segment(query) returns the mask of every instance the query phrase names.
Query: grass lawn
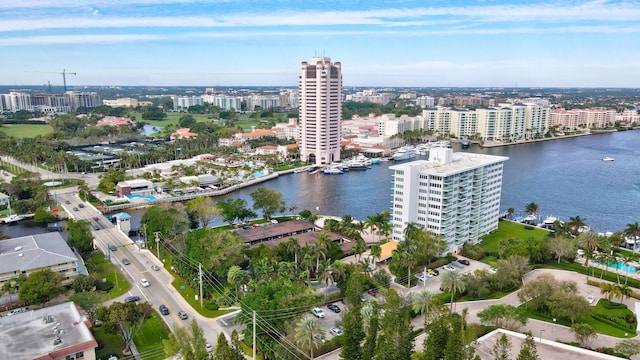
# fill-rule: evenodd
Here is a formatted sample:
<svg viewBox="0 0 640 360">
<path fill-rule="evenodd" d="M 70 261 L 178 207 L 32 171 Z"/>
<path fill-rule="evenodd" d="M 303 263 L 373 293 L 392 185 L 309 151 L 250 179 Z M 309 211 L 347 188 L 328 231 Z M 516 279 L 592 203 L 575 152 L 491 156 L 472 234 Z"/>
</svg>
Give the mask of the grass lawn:
<svg viewBox="0 0 640 360">
<path fill-rule="evenodd" d="M 531 238 L 537 239 L 546 237 L 549 233 L 549 231 L 534 227 L 531 229 L 525 229 L 526 225 L 508 221 L 499 221 L 497 230 L 489 234 L 484 236 L 480 245 L 486 252 L 496 254 L 499 252 L 499 242 L 502 240 L 507 240 L 512 238 L 523 239 L 525 240 Z"/>
<path fill-rule="evenodd" d="M 144 360 L 161 360 L 166 358 L 163 348 L 163 344 L 162 341 L 169 338 L 169 329 L 159 316 L 157 312 L 153 311 L 151 317 L 143 325 L 134 337 L 134 342 L 138 351 L 142 356 L 140 357 Z"/>
<path fill-rule="evenodd" d="M 634 325 L 631 329 L 626 330 L 613 326 L 605 322 L 599 320 L 589 315 L 587 318 L 580 321 L 588 324 L 594 327 L 598 333 L 620 338 L 627 338 L 635 336 L 636 333 Z M 596 306 L 592 307 L 593 314 L 599 314 L 608 317 L 613 317 L 624 316 L 628 314 L 633 315 L 631 311 L 626 308 L 624 309 L 605 309 L 601 303 L 608 301 L 605 299 L 601 299 Z M 527 317 L 547 322 L 555 322 L 552 316 L 545 313 L 535 312 L 530 309 L 526 309 Z M 572 324 L 569 320 L 556 319 L 555 323 L 570 327 Z M 625 334 L 629 334 L 626 337 Z"/>
<path fill-rule="evenodd" d="M 115 298 L 127 292 L 131 286 L 122 274 L 118 272 L 117 268 L 113 264 L 108 261 L 100 251 L 95 251 L 87 262 L 90 262 L 95 272 L 99 274 L 100 278 L 105 278 L 110 282 L 114 284 L 114 286 L 109 292 L 109 298 Z"/>
<path fill-rule="evenodd" d="M 177 277 L 172 283 L 174 287 L 191 306 L 202 315 L 210 318 L 214 318 L 231 312 L 231 310 L 210 310 L 205 307 L 208 300 L 206 299 L 203 300 L 203 307 L 200 306 L 200 301 L 195 299 L 196 291 L 187 285 L 185 283 L 181 278 Z"/>
<path fill-rule="evenodd" d="M 39 135 L 43 136 L 53 132 L 53 128 L 49 125 L 41 124 L 4 124 L 0 127 L 0 131 L 5 133 L 8 136 L 12 136 L 18 138 L 30 138 L 35 137 Z"/>
<path fill-rule="evenodd" d="M 122 352 L 124 348 L 124 342 L 120 336 L 116 334 L 109 334 L 105 333 L 104 328 L 100 326 L 94 326 L 93 328 L 94 334 L 98 343 L 103 345 L 103 348 L 99 350 L 96 350 L 96 359 L 108 359 L 112 355 L 116 355 L 119 359 L 122 355 Z"/>
</svg>

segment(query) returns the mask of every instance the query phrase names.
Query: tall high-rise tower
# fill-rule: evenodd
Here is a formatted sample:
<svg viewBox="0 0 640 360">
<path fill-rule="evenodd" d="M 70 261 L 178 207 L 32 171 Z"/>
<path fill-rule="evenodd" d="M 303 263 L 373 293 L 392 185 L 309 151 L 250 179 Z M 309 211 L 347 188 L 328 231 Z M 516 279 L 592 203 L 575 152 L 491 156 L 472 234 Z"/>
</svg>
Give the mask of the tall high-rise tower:
<svg viewBox="0 0 640 360">
<path fill-rule="evenodd" d="M 330 58 L 326 57 L 312 58 L 310 62 L 302 62 L 299 80 L 299 110 L 301 134 L 300 154 L 303 161 L 314 161 L 317 166 L 340 160 L 340 155 L 342 95 L 342 81 L 341 66 L 340 62 L 332 63 Z"/>
</svg>

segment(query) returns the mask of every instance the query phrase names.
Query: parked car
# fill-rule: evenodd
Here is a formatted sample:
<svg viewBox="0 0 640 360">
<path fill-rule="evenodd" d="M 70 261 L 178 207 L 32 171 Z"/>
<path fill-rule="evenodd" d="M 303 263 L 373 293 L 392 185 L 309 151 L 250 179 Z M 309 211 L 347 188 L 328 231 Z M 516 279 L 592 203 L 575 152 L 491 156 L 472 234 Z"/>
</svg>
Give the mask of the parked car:
<svg viewBox="0 0 640 360">
<path fill-rule="evenodd" d="M 151 269 L 155 271 L 159 271 L 161 269 L 156 265 L 155 264 L 151 266 Z"/>
<path fill-rule="evenodd" d="M 331 329 L 330 327 L 330 333 L 335 336 L 339 336 L 343 335 L 343 333 L 342 329 L 336 327 L 332 327 Z"/>
<path fill-rule="evenodd" d="M 76 212 L 80 210 L 76 207 L 73 207 L 73 211 L 77 211 Z"/>
<path fill-rule="evenodd" d="M 452 262 L 448 265 L 459 268 L 465 268 L 463 267 L 465 266 L 460 263 L 456 261 Z"/>
<path fill-rule="evenodd" d="M 312 314 L 318 318 L 323 319 L 321 318 L 325 318 L 325 314 L 323 310 L 317 307 L 316 307 L 312 309 Z"/>
<path fill-rule="evenodd" d="M 445 265 L 444 267 L 443 265 L 443 269 L 447 270 L 448 271 L 455 271 L 455 268 L 453 266 L 449 265 Z"/>
<path fill-rule="evenodd" d="M 79 208 L 83 208 L 86 206 L 82 203 L 79 203 L 78 206 Z"/>
<path fill-rule="evenodd" d="M 138 296 L 130 296 L 124 299 L 125 304 L 126 303 L 136 302 L 140 300 L 140 297 Z"/>
<path fill-rule="evenodd" d="M 328 304 L 327 307 L 329 309 L 336 313 L 340 313 L 341 311 L 340 307 L 338 305 L 334 304 Z"/>
<path fill-rule="evenodd" d="M 211 343 L 207 342 L 206 341 L 205 348 L 207 353 L 211 353 L 213 351 L 213 347 Z"/>
<path fill-rule="evenodd" d="M 108 247 L 110 251 L 117 251 L 117 247 L 114 245 L 109 245 Z"/>
<path fill-rule="evenodd" d="M 123 264 L 126 265 L 130 265 L 130 261 L 126 258 L 123 258 L 122 261 Z"/>
<path fill-rule="evenodd" d="M 140 281 L 142 286 L 145 287 L 149 287 L 150 285 L 149 281 L 147 279 L 143 278 Z"/>
<path fill-rule="evenodd" d="M 595 300 L 595 296 L 591 295 L 588 295 L 586 298 L 589 304 L 593 304 Z"/>
<path fill-rule="evenodd" d="M 169 309 L 165 306 L 167 305 L 162 304 L 159 306 L 159 310 L 162 315 L 169 315 Z"/>
<path fill-rule="evenodd" d="M 466 266 L 470 265 L 470 264 L 469 260 L 465 259 L 458 259 L 458 262 L 464 265 L 468 265 Z"/>
<path fill-rule="evenodd" d="M 377 288 L 374 288 L 367 290 L 367 293 L 372 296 L 374 297 L 378 294 L 379 290 Z"/>
<path fill-rule="evenodd" d="M 487 271 L 491 274 L 493 274 L 497 273 L 497 269 L 496 269 L 492 267 Z"/>
<path fill-rule="evenodd" d="M 70 204 L 70 201 L 69 200 L 65 200 L 65 204 Z"/>
<path fill-rule="evenodd" d="M 183 320 L 189 319 L 188 318 L 188 316 L 186 312 L 182 310 L 181 309 L 178 313 L 179 318 Z"/>
<path fill-rule="evenodd" d="M 427 272 L 435 276 L 438 276 L 439 275 L 439 271 L 438 270 L 429 268 L 428 270 L 427 268 Z"/>
</svg>

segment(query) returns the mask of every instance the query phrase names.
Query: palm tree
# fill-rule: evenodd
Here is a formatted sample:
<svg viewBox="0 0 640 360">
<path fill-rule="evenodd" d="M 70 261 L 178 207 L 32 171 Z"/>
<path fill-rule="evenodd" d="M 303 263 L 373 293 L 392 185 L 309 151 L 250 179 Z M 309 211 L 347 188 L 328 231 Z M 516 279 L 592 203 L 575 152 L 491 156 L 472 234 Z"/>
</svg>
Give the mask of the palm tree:
<svg viewBox="0 0 640 360">
<path fill-rule="evenodd" d="M 622 285 L 618 285 L 619 292 L 621 297 L 621 304 L 624 300 L 625 296 L 629 298 L 632 294 L 632 289 L 626 284 Z"/>
<path fill-rule="evenodd" d="M 577 238 L 577 245 L 584 249 L 585 253 L 585 267 L 589 268 L 589 261 L 593 255 L 593 253 L 598 247 L 598 237 L 595 233 L 588 231 L 589 232 L 584 232 L 580 234 Z M 589 272 L 587 272 L 587 281 L 589 276 Z"/>
<path fill-rule="evenodd" d="M 626 267 L 632 262 L 634 261 L 634 259 L 630 257 L 625 256 L 622 260 L 623 265 Z M 625 271 L 625 283 L 624 285 L 626 286 L 628 282 L 628 278 L 629 272 Z"/>
<path fill-rule="evenodd" d="M 539 207 L 537 203 L 531 202 L 525 206 L 525 213 L 527 213 L 529 215 L 533 215 L 537 216 L 539 209 Z"/>
<path fill-rule="evenodd" d="M 375 243 L 370 249 L 369 255 L 372 257 L 377 261 L 379 261 L 381 256 L 381 253 L 382 249 L 380 244 L 379 243 Z"/>
<path fill-rule="evenodd" d="M 326 286 L 325 289 L 325 296 L 326 298 L 328 291 L 330 283 L 331 284 L 334 282 L 331 265 L 330 261 L 325 260 L 320 263 L 320 266 L 318 272 L 318 280 L 321 284 L 322 283 L 324 282 Z"/>
<path fill-rule="evenodd" d="M 428 291 L 424 290 L 412 297 L 412 308 L 415 313 L 419 313 L 424 315 L 424 323 L 426 327 L 428 319 L 430 313 L 430 307 L 434 300 L 434 294 Z"/>
<path fill-rule="evenodd" d="M 609 283 L 601 283 L 600 286 L 600 292 L 601 294 L 606 296 L 607 300 L 611 303 L 611 298 L 612 298 L 614 294 L 614 290 L 616 286 L 615 284 Z"/>
<path fill-rule="evenodd" d="M 567 225 L 571 231 L 571 233 L 575 236 L 579 235 L 580 229 L 586 228 L 587 224 L 586 223 L 586 219 L 581 219 L 579 215 L 574 217 L 570 217 L 569 221 Z"/>
<path fill-rule="evenodd" d="M 368 216 L 366 221 L 364 223 L 364 227 L 365 231 L 366 229 L 370 230 L 373 236 L 374 241 L 375 239 L 375 235 L 376 231 L 379 227 L 379 223 L 377 217 L 375 216 Z"/>
<path fill-rule="evenodd" d="M 294 338 L 297 345 L 310 353 L 310 359 L 314 360 L 314 350 L 321 345 L 325 334 L 324 329 L 316 318 L 308 317 L 304 317 L 298 321 L 295 328 Z"/>
<path fill-rule="evenodd" d="M 230 283 L 235 286 L 235 299 L 238 300 L 238 290 L 240 286 L 245 282 L 246 278 L 246 272 L 236 265 L 234 265 L 229 268 L 227 275 L 227 278 Z"/>
<path fill-rule="evenodd" d="M 453 313 L 453 306 L 455 302 L 455 298 L 456 292 L 463 292 L 465 289 L 465 284 L 461 275 L 461 274 L 456 271 L 447 271 L 443 276 L 441 284 L 442 288 L 447 289 L 451 293 L 450 312 Z"/>
<path fill-rule="evenodd" d="M 513 207 L 509 207 L 511 208 L 508 208 L 507 212 L 509 219 L 512 219 L 513 217 L 513 213 L 514 215 L 515 209 Z"/>
<path fill-rule="evenodd" d="M 297 264 L 297 258 L 298 252 L 300 249 L 300 245 L 297 238 L 290 237 L 286 243 L 285 247 L 286 251 L 293 255 L 294 257 L 294 263 Z"/>
<path fill-rule="evenodd" d="M 352 249 L 356 256 L 356 261 L 360 261 L 359 260 L 362 254 L 366 249 L 366 245 L 364 241 L 361 237 L 360 237 L 356 239 L 356 242 Z"/>
<path fill-rule="evenodd" d="M 636 245 L 636 241 L 640 239 L 640 226 L 638 222 L 633 223 L 627 224 L 627 228 L 623 231 L 624 236 L 633 240 L 634 247 L 633 249 L 635 253 Z"/>
</svg>

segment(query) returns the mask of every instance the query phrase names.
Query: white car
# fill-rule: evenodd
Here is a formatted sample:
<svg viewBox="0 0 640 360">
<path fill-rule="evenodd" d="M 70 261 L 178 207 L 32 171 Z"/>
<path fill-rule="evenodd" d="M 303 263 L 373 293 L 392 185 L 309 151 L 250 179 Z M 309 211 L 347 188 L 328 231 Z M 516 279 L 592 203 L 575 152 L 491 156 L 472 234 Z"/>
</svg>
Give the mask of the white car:
<svg viewBox="0 0 640 360">
<path fill-rule="evenodd" d="M 205 348 L 207 353 L 211 353 L 213 351 L 213 347 L 211 343 L 207 342 L 206 341 Z"/>
<path fill-rule="evenodd" d="M 497 273 L 497 269 L 496 269 L 492 267 L 487 271 L 491 274 L 495 274 Z"/>
<path fill-rule="evenodd" d="M 593 304 L 593 303 L 595 300 L 595 296 L 591 295 L 588 295 L 586 298 L 589 304 Z"/>
<path fill-rule="evenodd" d="M 332 327 L 331 329 L 330 327 L 330 333 L 335 336 L 339 336 L 343 335 L 343 333 L 342 329 L 336 327 Z"/>
<path fill-rule="evenodd" d="M 442 267 L 444 268 L 443 269 L 447 270 L 448 271 L 453 271 L 457 270 L 452 266 L 450 265 L 446 265 Z"/>
<path fill-rule="evenodd" d="M 325 314 L 323 310 L 317 307 L 316 307 L 311 310 L 312 314 L 318 318 L 323 319 L 321 318 L 325 318 Z"/>
<path fill-rule="evenodd" d="M 149 281 L 147 279 L 143 278 L 140 281 L 141 285 L 144 287 L 149 287 L 150 285 Z"/>
</svg>

